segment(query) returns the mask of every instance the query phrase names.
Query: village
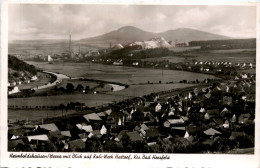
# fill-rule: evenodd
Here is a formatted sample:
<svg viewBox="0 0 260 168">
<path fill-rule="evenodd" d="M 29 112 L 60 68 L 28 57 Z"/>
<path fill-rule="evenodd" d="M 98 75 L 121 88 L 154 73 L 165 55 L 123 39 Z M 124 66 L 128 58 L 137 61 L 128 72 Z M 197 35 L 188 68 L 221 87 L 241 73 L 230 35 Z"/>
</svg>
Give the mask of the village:
<svg viewBox="0 0 260 168">
<path fill-rule="evenodd" d="M 46 151 L 59 152 L 101 152 L 154 153 L 207 153 L 220 152 L 224 153 L 236 149 L 248 149 L 253 153 L 254 141 L 255 111 L 255 75 L 242 73 L 238 73 L 232 78 L 218 82 L 209 83 L 208 87 L 197 87 L 191 90 L 180 91 L 164 94 L 154 93 L 140 97 L 120 101 L 84 114 L 70 117 L 64 117 L 52 120 L 35 123 L 28 121 L 12 124 L 10 123 L 8 127 L 8 151 L 33 151 L 42 152 Z M 219 63 L 225 65 L 230 65 L 223 63 Z M 202 65 L 199 61 L 197 64 Z"/>
</svg>

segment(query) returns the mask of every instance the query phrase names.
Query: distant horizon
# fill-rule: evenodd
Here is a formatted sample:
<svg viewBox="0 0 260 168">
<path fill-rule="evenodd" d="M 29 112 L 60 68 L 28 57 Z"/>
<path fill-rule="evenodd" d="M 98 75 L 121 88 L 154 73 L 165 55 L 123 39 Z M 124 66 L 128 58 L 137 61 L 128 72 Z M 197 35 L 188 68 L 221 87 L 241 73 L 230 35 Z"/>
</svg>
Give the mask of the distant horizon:
<svg viewBox="0 0 260 168">
<path fill-rule="evenodd" d="M 146 31 L 155 33 L 164 32 L 168 30 L 174 30 L 178 28 L 189 28 L 234 38 L 247 38 L 256 37 L 256 6 L 250 6 L 200 5 L 109 5 L 93 4 L 89 5 L 69 4 L 8 4 L 8 36 L 10 41 L 15 40 L 51 39 L 67 39 L 68 34 L 73 34 L 73 40 L 77 40 L 85 38 L 93 37 L 104 34 L 125 26 L 133 26 Z"/>
<path fill-rule="evenodd" d="M 31 39 L 19 40 L 21 39 L 8 40 L 8 43 L 11 43 L 17 41 L 64 41 L 69 40 L 69 35 L 68 33 L 68 38 L 47 38 L 43 39 L 45 38 L 37 39 Z M 118 30 L 122 28 L 128 27 L 132 27 L 148 32 L 150 31 L 147 31 L 135 26 L 128 25 L 126 26 L 125 26 L 115 29 L 111 31 L 109 31 L 103 34 L 100 34 L 95 36 L 83 37 L 80 39 L 73 39 L 73 34 L 71 34 L 72 39 L 70 40 L 75 41 L 79 41 L 83 39 L 90 38 L 103 35 L 111 32 L 114 31 Z M 185 27 L 181 27 L 179 28 L 166 30 L 162 32 L 158 32 L 161 33 L 173 30 L 182 29 L 191 29 L 199 31 L 204 31 L 202 32 L 210 33 L 210 32 L 205 31 L 194 28 Z M 235 37 L 227 36 L 228 38 L 233 39 L 253 39 L 257 37 Z M 212 34 L 224 36 L 224 35 L 216 33 L 211 33 Z M 153 33 L 159 33 L 157 32 L 150 32 Z M 225 40 L 230 40 L 228 39 L 222 39 Z M 152 36 L 151 38 L 153 38 Z"/>
</svg>

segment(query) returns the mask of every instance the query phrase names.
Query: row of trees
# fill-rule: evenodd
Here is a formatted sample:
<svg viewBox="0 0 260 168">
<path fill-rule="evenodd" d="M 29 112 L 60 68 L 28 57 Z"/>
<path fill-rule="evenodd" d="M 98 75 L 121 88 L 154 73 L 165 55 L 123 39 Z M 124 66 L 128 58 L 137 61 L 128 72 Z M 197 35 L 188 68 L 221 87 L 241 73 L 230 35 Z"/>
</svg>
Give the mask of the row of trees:
<svg viewBox="0 0 260 168">
<path fill-rule="evenodd" d="M 90 89 L 90 87 L 88 85 L 84 87 L 82 84 L 78 84 L 75 89 L 75 86 L 71 83 L 67 83 L 66 87 L 65 88 L 63 87 L 58 87 L 60 88 L 56 87 L 53 89 L 56 91 L 60 91 L 70 93 L 78 92 L 82 93 L 84 89 L 86 94 Z"/>
</svg>

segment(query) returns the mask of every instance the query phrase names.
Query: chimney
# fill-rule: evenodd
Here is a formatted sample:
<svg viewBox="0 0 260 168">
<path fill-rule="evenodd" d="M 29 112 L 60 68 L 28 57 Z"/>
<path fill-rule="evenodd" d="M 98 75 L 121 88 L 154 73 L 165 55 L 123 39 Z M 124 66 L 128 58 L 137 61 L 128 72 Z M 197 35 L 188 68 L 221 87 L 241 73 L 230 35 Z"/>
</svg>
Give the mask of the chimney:
<svg viewBox="0 0 260 168">
<path fill-rule="evenodd" d="M 72 57 L 71 50 L 71 33 L 69 36 L 69 56 Z"/>
</svg>

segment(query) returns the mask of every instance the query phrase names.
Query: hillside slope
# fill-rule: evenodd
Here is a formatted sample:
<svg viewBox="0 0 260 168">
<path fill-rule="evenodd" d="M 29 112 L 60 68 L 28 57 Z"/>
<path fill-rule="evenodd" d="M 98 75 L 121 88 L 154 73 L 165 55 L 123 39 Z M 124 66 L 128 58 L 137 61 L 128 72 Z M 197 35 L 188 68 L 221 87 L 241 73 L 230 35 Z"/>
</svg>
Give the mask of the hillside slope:
<svg viewBox="0 0 260 168">
<path fill-rule="evenodd" d="M 224 36 L 210 33 L 193 29 L 186 28 L 182 28 L 174 30 L 169 30 L 164 32 L 158 33 L 148 32 L 132 26 L 127 26 L 121 28 L 117 30 L 112 31 L 108 33 L 94 37 L 81 39 L 81 42 L 87 44 L 91 44 L 95 45 L 99 44 L 103 44 L 105 43 L 107 47 L 109 42 L 110 43 L 120 43 L 122 44 L 137 41 L 145 41 L 155 37 L 163 37 L 165 40 L 170 41 L 184 42 L 202 40 L 212 40 L 227 39 L 231 39 L 228 37 Z"/>
<path fill-rule="evenodd" d="M 23 81 L 27 79 L 29 79 L 33 76 L 37 74 L 37 69 L 32 65 L 30 65 L 24 62 L 13 56 L 9 55 L 8 56 L 8 78 L 9 82 L 12 81 Z"/>
</svg>

